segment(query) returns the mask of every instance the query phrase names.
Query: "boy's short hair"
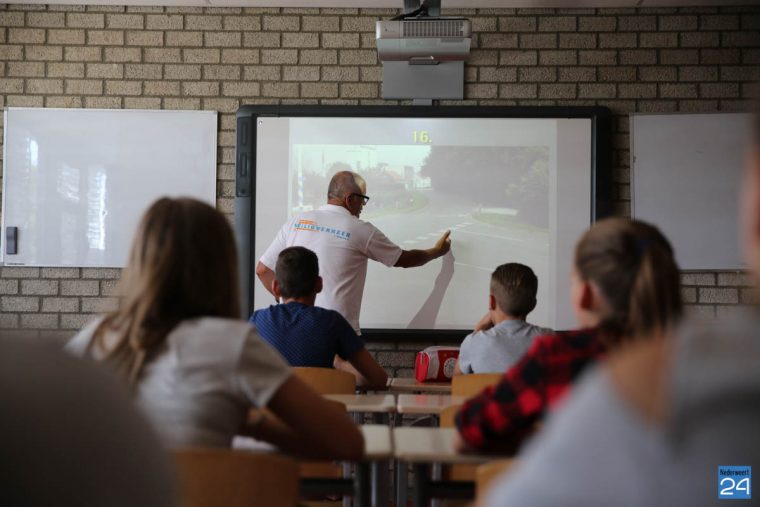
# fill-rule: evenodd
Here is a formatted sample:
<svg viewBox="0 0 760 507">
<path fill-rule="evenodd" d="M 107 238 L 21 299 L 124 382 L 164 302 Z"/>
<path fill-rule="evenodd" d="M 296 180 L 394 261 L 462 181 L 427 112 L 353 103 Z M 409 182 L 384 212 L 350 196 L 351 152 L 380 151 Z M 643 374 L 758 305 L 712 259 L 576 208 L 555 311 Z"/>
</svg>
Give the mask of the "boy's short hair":
<svg viewBox="0 0 760 507">
<path fill-rule="evenodd" d="M 319 275 L 318 257 L 313 251 L 303 247 L 297 246 L 284 249 L 279 254 L 275 269 L 275 276 L 280 288 L 281 295 L 285 298 L 298 298 L 311 296 L 315 290 Z"/>
<path fill-rule="evenodd" d="M 525 317 L 535 308 L 538 280 L 532 269 L 525 265 L 517 263 L 507 263 L 497 267 L 491 277 L 490 290 L 495 299 L 498 306 L 505 314 L 516 317 Z"/>
</svg>

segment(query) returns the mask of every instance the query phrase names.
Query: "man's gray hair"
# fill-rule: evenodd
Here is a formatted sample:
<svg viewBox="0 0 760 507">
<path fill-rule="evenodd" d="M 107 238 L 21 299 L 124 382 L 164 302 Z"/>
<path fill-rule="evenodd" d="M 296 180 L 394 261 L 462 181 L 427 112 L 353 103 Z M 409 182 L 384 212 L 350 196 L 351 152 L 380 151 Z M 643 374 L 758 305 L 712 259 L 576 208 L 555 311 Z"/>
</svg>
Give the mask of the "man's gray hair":
<svg viewBox="0 0 760 507">
<path fill-rule="evenodd" d="M 364 180 L 360 175 L 349 171 L 340 171 L 333 176 L 328 187 L 328 199 L 344 199 L 348 194 L 355 193 L 362 191 L 359 186 Z"/>
</svg>

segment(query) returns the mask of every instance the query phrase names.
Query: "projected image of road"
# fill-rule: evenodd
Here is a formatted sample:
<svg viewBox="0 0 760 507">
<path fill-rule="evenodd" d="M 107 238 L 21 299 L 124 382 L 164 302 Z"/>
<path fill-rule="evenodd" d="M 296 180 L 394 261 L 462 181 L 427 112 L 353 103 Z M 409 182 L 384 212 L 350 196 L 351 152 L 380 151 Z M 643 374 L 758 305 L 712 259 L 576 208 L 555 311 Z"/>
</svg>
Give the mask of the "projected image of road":
<svg viewBox="0 0 760 507">
<path fill-rule="evenodd" d="M 338 171 L 349 170 L 360 174 L 366 181 L 370 200 L 360 219 L 371 222 L 405 250 L 430 248 L 447 229 L 452 232 L 452 253 L 444 259 L 416 269 L 412 278 L 410 270 L 391 270 L 379 265 L 370 265 L 363 304 L 386 325 L 389 320 L 399 327 L 426 329 L 441 326 L 457 328 L 466 315 L 474 323 L 486 310 L 490 274 L 497 265 L 507 262 L 521 262 L 532 267 L 545 287 L 548 275 L 549 177 L 549 146 L 505 147 L 479 146 L 309 145 L 293 145 L 294 176 L 291 182 L 290 200 L 292 214 L 322 206 L 330 177 Z M 533 317 L 545 320 L 540 307 Z"/>
<path fill-rule="evenodd" d="M 359 218 L 370 222 L 404 250 L 430 249 L 446 230 L 451 230 L 452 253 L 418 268 L 391 268 L 369 260 L 359 322 L 363 329 L 470 329 L 487 311 L 490 275 L 499 264 L 517 262 L 530 266 L 539 278 L 538 303 L 529 320 L 536 324 L 559 328 L 572 327 L 574 319 L 568 298 L 573 245 L 591 221 L 591 123 L 589 119 L 545 118 L 456 118 L 284 117 L 257 119 L 256 152 L 255 259 L 259 258 L 285 222 L 299 213 L 317 209 L 326 203 L 329 180 L 338 171 L 354 171 L 366 179 L 369 201 Z M 254 306 L 258 309 L 271 303 L 271 296 L 259 282 L 255 284 Z"/>
</svg>

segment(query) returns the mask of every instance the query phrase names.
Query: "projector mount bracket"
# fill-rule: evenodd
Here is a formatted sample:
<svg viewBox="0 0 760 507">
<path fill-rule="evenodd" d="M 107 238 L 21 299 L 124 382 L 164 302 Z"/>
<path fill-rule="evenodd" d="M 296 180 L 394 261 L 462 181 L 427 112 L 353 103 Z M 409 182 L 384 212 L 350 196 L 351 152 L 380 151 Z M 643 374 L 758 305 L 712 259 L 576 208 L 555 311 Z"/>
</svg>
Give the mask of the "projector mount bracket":
<svg viewBox="0 0 760 507">
<path fill-rule="evenodd" d="M 441 0 L 404 0 L 404 14 L 399 18 L 402 19 L 409 17 L 418 16 L 439 17 L 441 14 Z"/>
<path fill-rule="evenodd" d="M 379 57 L 383 66 L 382 96 L 386 99 L 412 99 L 414 105 L 432 105 L 435 99 L 462 100 L 464 93 L 464 61 L 469 53 L 471 32 L 469 21 L 462 18 L 441 18 L 441 0 L 403 0 L 404 12 L 388 21 L 378 21 L 376 30 Z"/>
</svg>

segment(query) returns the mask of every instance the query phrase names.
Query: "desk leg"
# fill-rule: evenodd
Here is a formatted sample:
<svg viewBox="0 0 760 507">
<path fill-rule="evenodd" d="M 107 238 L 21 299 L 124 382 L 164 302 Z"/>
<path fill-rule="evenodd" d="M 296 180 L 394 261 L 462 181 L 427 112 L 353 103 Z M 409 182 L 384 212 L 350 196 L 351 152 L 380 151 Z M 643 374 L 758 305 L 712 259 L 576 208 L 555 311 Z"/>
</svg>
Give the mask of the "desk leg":
<svg viewBox="0 0 760 507">
<path fill-rule="evenodd" d="M 396 506 L 401 506 L 406 507 L 407 505 L 408 472 L 408 467 L 407 463 L 399 460 L 397 460 L 395 464 L 396 482 L 395 486 L 396 490 Z"/>
<path fill-rule="evenodd" d="M 395 462 L 395 485 L 394 483 L 396 501 L 395 506 L 398 507 L 407 507 L 408 468 L 407 463 L 397 459 Z M 394 426 L 397 427 L 401 427 L 403 420 L 403 414 L 395 413 Z"/>
<path fill-rule="evenodd" d="M 361 462 L 357 464 L 355 477 L 354 478 L 354 487 L 355 491 L 354 502 L 355 507 L 371 507 L 370 468 L 370 463 L 366 462 Z"/>
<path fill-rule="evenodd" d="M 390 478 L 389 461 L 379 461 L 377 462 L 372 462 L 371 468 L 372 498 L 372 507 L 387 507 L 389 503 L 389 491 L 392 487 Z M 390 425 L 390 414 L 386 413 L 372 413 L 372 424 L 379 424 Z"/>
<path fill-rule="evenodd" d="M 439 463 L 433 463 L 431 466 L 431 477 L 432 481 L 440 481 L 442 478 L 442 465 Z M 432 499 L 431 503 L 431 507 L 441 507 L 442 503 L 440 499 Z"/>
<path fill-rule="evenodd" d="M 388 507 L 390 498 L 389 493 L 391 486 L 390 482 L 389 465 L 389 461 L 376 461 L 371 463 L 372 477 L 372 484 L 371 488 L 372 492 L 372 507 Z"/>
<path fill-rule="evenodd" d="M 413 467 L 414 478 L 413 493 L 413 503 L 414 507 L 428 507 L 430 503 L 430 490 L 429 492 L 430 481 L 428 476 L 429 472 L 429 464 L 414 464 Z"/>
</svg>

